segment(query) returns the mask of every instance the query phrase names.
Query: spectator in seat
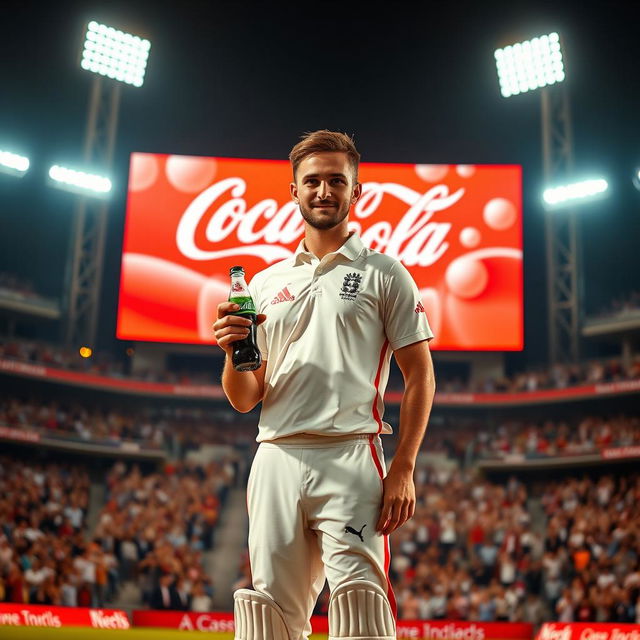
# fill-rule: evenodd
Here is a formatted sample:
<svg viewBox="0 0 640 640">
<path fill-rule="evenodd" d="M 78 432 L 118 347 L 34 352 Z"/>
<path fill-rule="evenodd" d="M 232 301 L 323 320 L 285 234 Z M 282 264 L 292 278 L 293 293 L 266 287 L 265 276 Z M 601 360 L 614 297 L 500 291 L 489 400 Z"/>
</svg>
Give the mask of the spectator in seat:
<svg viewBox="0 0 640 640">
<path fill-rule="evenodd" d="M 212 599 L 205 591 L 203 583 L 199 580 L 193 587 L 191 598 L 191 611 L 198 612 L 207 612 L 211 610 L 212 606 Z"/>
<path fill-rule="evenodd" d="M 93 589 L 91 584 L 87 582 L 83 582 L 78 590 L 77 595 L 77 601 L 78 607 L 91 607 L 93 603 L 92 594 Z"/>
<path fill-rule="evenodd" d="M 18 603 L 29 603 L 29 590 L 28 585 L 18 565 L 13 562 L 10 567 L 6 582 L 6 587 L 8 599 L 9 602 Z"/>
<path fill-rule="evenodd" d="M 183 576 L 178 576 L 178 577 L 175 583 L 174 594 L 174 604 L 172 608 L 183 611 L 188 611 L 191 607 L 191 598 L 190 589 L 188 589 L 186 582 Z"/>
<path fill-rule="evenodd" d="M 177 605 L 177 598 L 174 585 L 175 579 L 173 574 L 165 573 L 160 578 L 158 586 L 152 591 L 150 599 L 150 608 L 157 610 L 171 610 Z"/>
</svg>

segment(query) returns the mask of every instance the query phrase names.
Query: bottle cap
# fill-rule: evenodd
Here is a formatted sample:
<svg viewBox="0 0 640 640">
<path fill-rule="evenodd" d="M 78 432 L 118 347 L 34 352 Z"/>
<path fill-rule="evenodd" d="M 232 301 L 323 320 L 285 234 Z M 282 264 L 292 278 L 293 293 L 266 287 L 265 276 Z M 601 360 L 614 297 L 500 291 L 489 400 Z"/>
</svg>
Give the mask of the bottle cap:
<svg viewBox="0 0 640 640">
<path fill-rule="evenodd" d="M 237 273 L 241 273 L 244 274 L 245 272 L 243 267 L 241 266 L 232 266 L 230 270 L 230 275 L 233 275 Z"/>
</svg>

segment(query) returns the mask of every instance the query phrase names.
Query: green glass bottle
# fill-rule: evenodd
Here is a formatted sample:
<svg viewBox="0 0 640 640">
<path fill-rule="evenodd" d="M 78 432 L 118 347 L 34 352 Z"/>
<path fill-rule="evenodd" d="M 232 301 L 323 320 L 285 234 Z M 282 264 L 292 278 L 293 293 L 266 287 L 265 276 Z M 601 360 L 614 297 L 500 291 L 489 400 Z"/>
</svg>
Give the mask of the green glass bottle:
<svg viewBox="0 0 640 640">
<path fill-rule="evenodd" d="M 233 343 L 232 363 L 236 371 L 253 371 L 261 367 L 262 361 L 261 354 L 257 346 L 256 335 L 256 309 L 245 280 L 245 272 L 243 266 L 235 266 L 230 269 L 231 283 L 231 288 L 229 296 L 229 301 L 239 305 L 239 309 L 232 314 L 251 319 L 252 323 L 247 337 Z"/>
</svg>

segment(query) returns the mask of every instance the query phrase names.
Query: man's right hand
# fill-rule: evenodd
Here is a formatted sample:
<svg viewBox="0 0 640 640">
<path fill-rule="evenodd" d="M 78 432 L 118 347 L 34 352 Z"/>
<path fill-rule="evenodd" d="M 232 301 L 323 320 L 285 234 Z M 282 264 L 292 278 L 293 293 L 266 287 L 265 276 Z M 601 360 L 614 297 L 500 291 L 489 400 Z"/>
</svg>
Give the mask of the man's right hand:
<svg viewBox="0 0 640 640">
<path fill-rule="evenodd" d="M 232 314 L 239 309 L 238 305 L 228 301 L 220 303 L 217 307 L 217 319 L 213 326 L 213 332 L 218 345 L 223 349 L 228 356 L 231 356 L 233 348 L 233 342 L 241 340 L 247 337 L 252 321 L 247 318 Z M 261 314 L 257 314 L 256 324 L 259 325 L 265 321 L 267 315 Z"/>
</svg>

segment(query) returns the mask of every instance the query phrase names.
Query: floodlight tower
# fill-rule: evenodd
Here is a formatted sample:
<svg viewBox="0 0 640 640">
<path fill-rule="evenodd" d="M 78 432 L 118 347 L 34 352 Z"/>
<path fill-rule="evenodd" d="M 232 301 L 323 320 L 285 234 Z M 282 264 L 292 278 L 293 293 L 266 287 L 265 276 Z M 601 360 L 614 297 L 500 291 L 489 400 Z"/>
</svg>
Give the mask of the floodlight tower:
<svg viewBox="0 0 640 640">
<path fill-rule="evenodd" d="M 502 96 L 508 97 L 541 88 L 543 168 L 546 185 L 570 180 L 573 168 L 573 146 L 569 95 L 564 81 L 565 75 L 560 37 L 556 32 L 494 51 Z M 573 209 L 559 214 L 547 209 L 545 215 L 549 344 L 549 358 L 552 363 L 572 363 L 577 361 L 579 354 L 578 242 L 576 217 Z"/>
<path fill-rule="evenodd" d="M 98 168 L 108 174 L 111 168 L 117 127 L 121 88 L 123 83 L 138 87 L 143 85 L 150 48 L 150 41 L 91 20 L 87 26 L 80 64 L 81 68 L 93 74 L 89 103 L 84 146 L 84 161 L 89 167 Z M 66 308 L 68 312 L 65 339 L 67 346 L 94 345 L 96 336 L 103 266 L 108 204 L 106 200 L 80 196 L 77 201 L 69 260 Z"/>
</svg>

